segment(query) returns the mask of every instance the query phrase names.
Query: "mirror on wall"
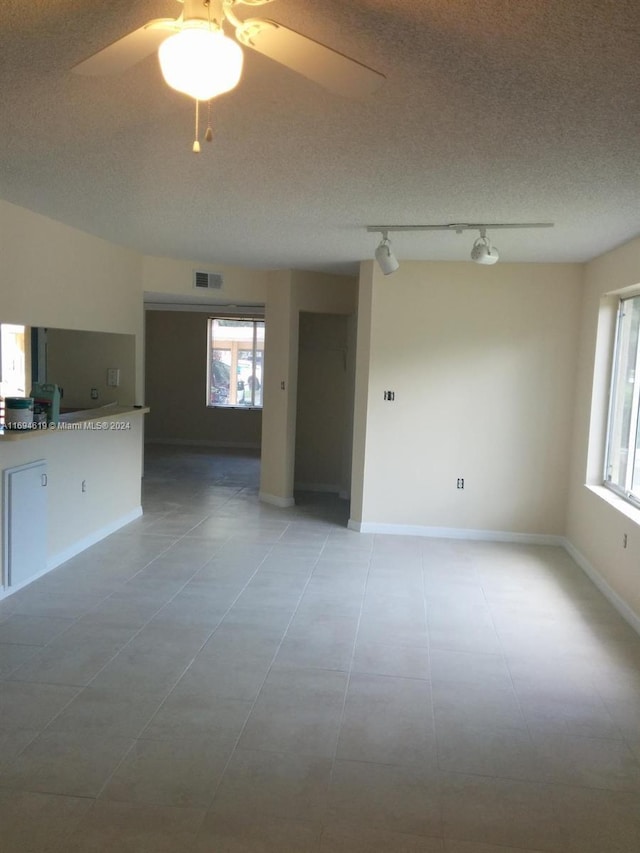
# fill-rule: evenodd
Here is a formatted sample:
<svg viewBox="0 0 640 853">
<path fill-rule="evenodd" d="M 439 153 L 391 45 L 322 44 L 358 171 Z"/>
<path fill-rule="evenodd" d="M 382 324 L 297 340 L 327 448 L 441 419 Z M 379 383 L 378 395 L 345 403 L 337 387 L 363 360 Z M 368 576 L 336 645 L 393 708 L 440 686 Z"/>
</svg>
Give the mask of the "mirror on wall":
<svg viewBox="0 0 640 853">
<path fill-rule="evenodd" d="M 62 389 L 61 412 L 90 409 L 113 403 L 124 406 L 132 406 L 135 399 L 135 336 L 126 334 L 23 326 L 1 323 L 0 328 L 1 379 L 0 393 L 3 397 L 28 395 L 34 382 L 56 384 Z"/>
</svg>

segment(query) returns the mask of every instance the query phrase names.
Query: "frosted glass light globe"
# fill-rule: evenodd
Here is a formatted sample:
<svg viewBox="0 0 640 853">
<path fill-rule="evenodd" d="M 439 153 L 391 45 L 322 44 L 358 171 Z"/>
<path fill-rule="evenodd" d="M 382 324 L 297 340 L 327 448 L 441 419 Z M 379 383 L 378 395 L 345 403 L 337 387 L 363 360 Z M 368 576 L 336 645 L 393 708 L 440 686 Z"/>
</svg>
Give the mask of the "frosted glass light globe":
<svg viewBox="0 0 640 853">
<path fill-rule="evenodd" d="M 161 70 L 167 84 L 174 89 L 191 96 L 195 99 L 204 101 L 231 90 L 238 84 L 241 75 L 243 63 L 243 52 L 238 44 L 218 30 L 192 28 L 183 30 L 165 40 L 159 47 L 158 54 Z"/>
</svg>

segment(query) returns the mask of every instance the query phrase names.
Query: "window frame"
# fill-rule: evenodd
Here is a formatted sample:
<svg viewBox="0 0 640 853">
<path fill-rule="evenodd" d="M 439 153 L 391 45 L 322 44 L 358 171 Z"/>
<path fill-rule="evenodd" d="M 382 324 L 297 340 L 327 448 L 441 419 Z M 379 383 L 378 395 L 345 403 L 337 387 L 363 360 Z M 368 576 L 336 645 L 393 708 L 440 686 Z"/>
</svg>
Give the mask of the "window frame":
<svg viewBox="0 0 640 853">
<path fill-rule="evenodd" d="M 233 314 L 222 313 L 208 316 L 207 325 L 207 358 L 205 400 L 206 407 L 211 409 L 257 411 L 263 411 L 263 399 L 262 392 L 264 380 L 262 373 L 264 361 L 264 339 L 262 343 L 262 348 L 258 348 L 258 328 L 260 324 L 266 329 L 264 314 Z M 214 402 L 212 396 L 213 352 L 215 348 L 214 323 L 221 320 L 226 320 L 253 324 L 253 331 L 251 343 L 246 346 L 246 350 L 251 350 L 253 366 L 251 376 L 256 377 L 257 352 L 261 352 L 261 377 L 257 380 L 261 383 L 260 390 L 260 403 L 255 402 L 257 389 L 254 382 L 250 388 L 252 401 L 248 404 L 237 402 L 233 404 Z M 229 368 L 229 389 L 231 381 L 231 367 L 224 362 L 220 362 Z"/>
<path fill-rule="evenodd" d="M 633 448 L 632 460 L 627 457 L 625 468 L 625 485 L 613 481 L 613 456 L 616 449 L 613 444 L 616 431 L 615 424 L 620 381 L 625 381 L 621 367 L 622 357 L 621 352 L 623 333 L 623 320 L 625 316 L 625 303 L 636 300 L 640 310 L 640 291 L 619 298 L 616 314 L 616 326 L 613 341 L 612 363 L 609 390 L 609 403 L 608 407 L 603 479 L 604 486 L 636 508 L 640 508 L 640 482 L 637 486 L 637 491 L 633 492 L 634 482 L 634 470 L 638 465 L 638 436 L 640 432 L 640 320 L 636 343 L 634 377 L 629 426 L 626 436 L 628 444 L 627 453 Z"/>
</svg>

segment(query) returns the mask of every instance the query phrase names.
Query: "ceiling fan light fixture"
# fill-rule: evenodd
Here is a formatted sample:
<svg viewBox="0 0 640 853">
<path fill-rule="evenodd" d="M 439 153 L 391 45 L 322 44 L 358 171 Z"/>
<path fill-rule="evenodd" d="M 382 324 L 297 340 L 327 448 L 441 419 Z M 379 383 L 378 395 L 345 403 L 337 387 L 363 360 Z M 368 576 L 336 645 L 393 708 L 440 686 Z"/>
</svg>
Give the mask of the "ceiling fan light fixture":
<svg viewBox="0 0 640 853">
<path fill-rule="evenodd" d="M 382 238 L 375 251 L 375 258 L 383 274 L 387 276 L 395 272 L 399 269 L 399 263 L 393 251 L 387 232 L 383 232 Z"/>
<path fill-rule="evenodd" d="M 241 47 L 233 40 L 225 36 L 222 31 L 197 28 L 186 28 L 163 41 L 159 48 L 158 53 L 161 70 L 166 83 L 172 88 L 197 100 L 205 101 L 231 90 L 238 84 L 242 72 L 243 62 L 243 53 Z"/>
</svg>

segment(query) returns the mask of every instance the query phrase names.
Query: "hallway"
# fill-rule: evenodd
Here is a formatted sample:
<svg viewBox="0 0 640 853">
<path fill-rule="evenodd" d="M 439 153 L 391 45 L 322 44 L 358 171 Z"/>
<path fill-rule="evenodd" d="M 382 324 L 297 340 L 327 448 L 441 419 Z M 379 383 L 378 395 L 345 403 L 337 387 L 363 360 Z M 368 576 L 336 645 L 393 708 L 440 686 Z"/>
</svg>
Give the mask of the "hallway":
<svg viewBox="0 0 640 853">
<path fill-rule="evenodd" d="M 301 495 L 297 506 L 284 510 L 257 502 L 258 455 L 161 446 L 147 448 L 143 517 L 0 603 L 0 847 L 7 853 L 416 853 L 638 853 L 640 842 L 640 640 L 561 548 L 358 534 L 347 530 L 348 504 L 328 495 Z"/>
</svg>

